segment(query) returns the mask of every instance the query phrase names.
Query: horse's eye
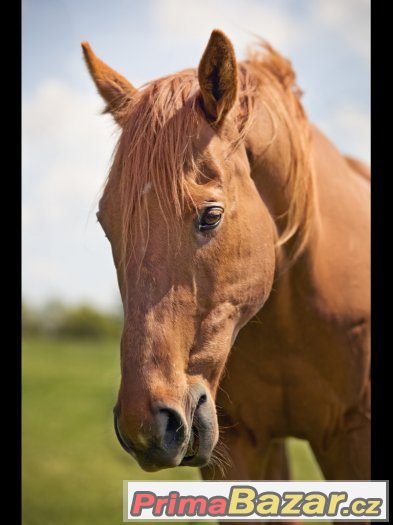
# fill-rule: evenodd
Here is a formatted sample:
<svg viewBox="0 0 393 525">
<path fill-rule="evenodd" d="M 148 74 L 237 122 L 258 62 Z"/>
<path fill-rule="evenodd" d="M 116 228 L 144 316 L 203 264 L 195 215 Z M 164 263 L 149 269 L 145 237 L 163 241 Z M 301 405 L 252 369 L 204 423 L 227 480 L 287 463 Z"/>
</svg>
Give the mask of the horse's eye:
<svg viewBox="0 0 393 525">
<path fill-rule="evenodd" d="M 199 215 L 198 226 L 199 231 L 209 230 L 217 227 L 221 220 L 224 210 L 220 207 L 215 206 L 207 208 Z"/>
</svg>

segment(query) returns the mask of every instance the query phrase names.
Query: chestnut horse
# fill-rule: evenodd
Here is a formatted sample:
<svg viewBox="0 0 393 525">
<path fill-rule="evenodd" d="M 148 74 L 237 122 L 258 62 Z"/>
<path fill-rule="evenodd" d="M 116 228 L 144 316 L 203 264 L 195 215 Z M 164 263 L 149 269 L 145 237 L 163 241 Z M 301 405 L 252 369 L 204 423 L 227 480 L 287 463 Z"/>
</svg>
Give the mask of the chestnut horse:
<svg viewBox="0 0 393 525">
<path fill-rule="evenodd" d="M 305 116 L 291 64 L 265 42 L 244 61 L 237 62 L 231 41 L 220 30 L 214 30 L 198 67 L 155 80 L 138 89 L 96 57 L 87 42 L 82 45 L 88 69 L 109 110 L 122 130 L 97 216 L 111 244 L 124 310 L 124 328 L 121 341 L 121 382 L 113 419 L 120 444 L 148 471 L 183 465 L 200 467 L 204 479 L 287 479 L 288 469 L 283 439 L 289 435 L 308 440 L 327 480 L 370 479 L 370 278 L 369 215 L 370 192 L 369 169 L 359 161 L 345 157 Z"/>
</svg>

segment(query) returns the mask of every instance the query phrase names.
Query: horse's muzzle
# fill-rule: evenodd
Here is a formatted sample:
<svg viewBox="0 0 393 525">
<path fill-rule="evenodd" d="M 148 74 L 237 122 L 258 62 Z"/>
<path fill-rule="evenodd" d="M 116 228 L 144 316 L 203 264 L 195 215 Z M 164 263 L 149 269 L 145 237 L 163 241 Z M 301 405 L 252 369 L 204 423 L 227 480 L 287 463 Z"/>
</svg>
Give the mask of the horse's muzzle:
<svg viewBox="0 0 393 525">
<path fill-rule="evenodd" d="M 122 447 L 137 460 L 142 469 L 152 471 L 179 466 L 203 466 L 209 462 L 212 451 L 217 441 L 218 432 L 217 421 L 214 404 L 203 385 L 199 384 L 193 390 L 188 403 L 188 409 L 184 411 L 160 402 L 154 404 L 152 410 L 152 418 L 148 427 L 150 429 L 149 433 L 139 434 L 132 439 L 122 428 L 121 421 L 121 410 L 114 409 L 114 420 L 115 432 Z"/>
</svg>

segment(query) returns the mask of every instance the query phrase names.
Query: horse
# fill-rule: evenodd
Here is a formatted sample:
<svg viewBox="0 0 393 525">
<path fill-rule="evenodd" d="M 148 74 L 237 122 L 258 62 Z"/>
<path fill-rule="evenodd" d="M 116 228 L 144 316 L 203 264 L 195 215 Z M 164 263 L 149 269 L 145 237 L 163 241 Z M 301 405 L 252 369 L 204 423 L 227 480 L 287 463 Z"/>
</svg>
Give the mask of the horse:
<svg viewBox="0 0 393 525">
<path fill-rule="evenodd" d="M 290 478 L 285 440 L 289 436 L 308 440 L 326 480 L 365 480 L 370 478 L 370 170 L 362 161 L 344 156 L 306 116 L 291 63 L 263 39 L 239 62 L 230 39 L 220 30 L 213 30 L 197 69 L 189 69 L 148 82 L 138 89 L 97 57 L 87 41 L 82 43 L 85 62 L 98 91 L 121 131 L 96 215 L 111 245 L 124 312 L 124 325 L 120 343 L 121 381 L 113 418 L 116 435 L 122 447 L 148 472 L 179 466 L 198 466 L 204 479 L 269 480 Z"/>
</svg>

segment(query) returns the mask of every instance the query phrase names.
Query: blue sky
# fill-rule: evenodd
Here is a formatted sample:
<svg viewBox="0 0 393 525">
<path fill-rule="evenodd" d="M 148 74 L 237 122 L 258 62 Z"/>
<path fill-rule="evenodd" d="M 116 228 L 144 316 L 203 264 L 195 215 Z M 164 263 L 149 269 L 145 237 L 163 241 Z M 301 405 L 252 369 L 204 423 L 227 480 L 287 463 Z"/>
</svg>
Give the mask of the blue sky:
<svg viewBox="0 0 393 525">
<path fill-rule="evenodd" d="M 97 54 L 137 86 L 149 80 L 184 68 L 197 66 L 212 29 L 222 28 L 233 41 L 239 60 L 244 56 L 247 46 L 254 41 L 253 33 L 261 35 L 292 61 L 299 83 L 305 94 L 303 100 L 308 116 L 345 152 L 369 161 L 370 151 L 370 0 L 115 0 L 111 2 L 100 0 L 22 0 L 22 93 L 23 145 L 22 153 L 23 295 L 27 300 L 38 303 L 57 297 L 67 302 L 90 301 L 102 307 L 111 308 L 118 304 L 117 284 L 109 245 L 95 220 L 96 204 L 106 176 L 118 131 L 110 117 L 100 115 L 103 104 L 96 93 L 83 63 L 79 43 L 88 39 Z"/>
</svg>

